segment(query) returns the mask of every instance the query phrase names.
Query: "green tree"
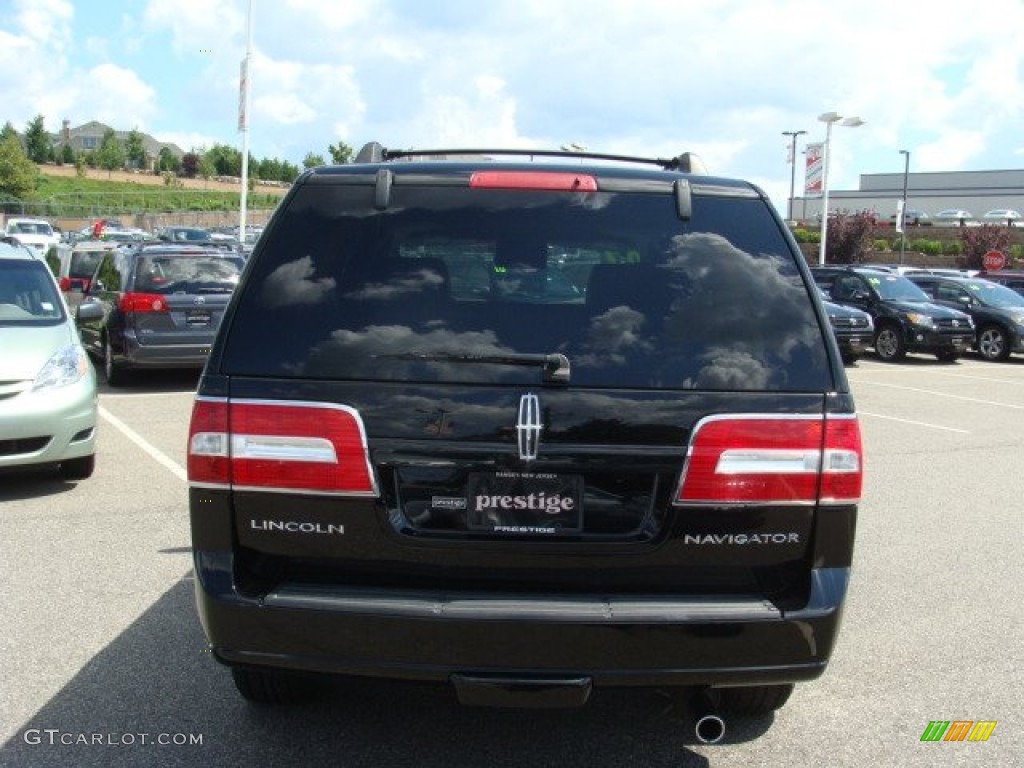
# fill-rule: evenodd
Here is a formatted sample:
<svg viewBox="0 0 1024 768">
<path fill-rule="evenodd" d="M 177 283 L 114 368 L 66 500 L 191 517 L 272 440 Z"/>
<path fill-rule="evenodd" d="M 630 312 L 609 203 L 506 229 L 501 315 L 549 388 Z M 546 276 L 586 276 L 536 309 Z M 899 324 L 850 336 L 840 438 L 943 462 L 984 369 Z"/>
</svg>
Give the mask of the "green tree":
<svg viewBox="0 0 1024 768">
<path fill-rule="evenodd" d="M 209 152 L 200 154 L 196 170 L 198 175 L 205 180 L 209 180 L 213 176 L 217 174 L 217 168 Z"/>
<path fill-rule="evenodd" d="M 181 168 L 181 162 L 167 146 L 160 148 L 157 160 L 157 170 L 161 173 L 171 172 L 176 174 Z"/>
<path fill-rule="evenodd" d="M 262 158 L 256 165 L 258 178 L 265 180 L 279 180 L 281 173 L 281 165 L 280 161 L 274 158 Z"/>
<path fill-rule="evenodd" d="M 0 196 L 23 199 L 31 195 L 35 189 L 38 172 L 35 166 L 26 154 L 16 134 L 5 133 L 0 140 Z"/>
<path fill-rule="evenodd" d="M 222 144 L 215 144 L 212 148 L 203 153 L 208 157 L 213 164 L 216 170 L 216 175 L 229 176 L 241 176 L 241 152 L 235 148 Z"/>
<path fill-rule="evenodd" d="M 276 180 L 287 183 L 292 183 L 301 174 L 301 169 L 296 165 L 282 160 L 281 172 Z"/>
<path fill-rule="evenodd" d="M 303 165 L 305 169 L 321 166 L 325 164 L 323 156 L 321 155 L 310 152 L 305 157 L 303 161 Z"/>
<path fill-rule="evenodd" d="M 0 141 L 7 139 L 11 137 L 18 139 L 20 144 L 20 139 L 19 135 L 11 122 L 7 121 L 4 125 L 2 129 L 0 129 Z"/>
<path fill-rule="evenodd" d="M 75 154 L 70 144 L 64 143 L 61 149 L 61 161 L 65 164 L 74 164 L 76 159 Z"/>
<path fill-rule="evenodd" d="M 26 125 L 25 138 L 26 153 L 31 161 L 38 164 L 44 164 L 53 157 L 52 144 L 48 133 L 45 128 L 43 115 L 39 114 Z"/>
<path fill-rule="evenodd" d="M 347 164 L 351 162 L 354 154 L 353 149 L 344 142 L 339 140 L 336 145 L 329 145 L 328 150 L 332 158 L 333 164 Z"/>
<path fill-rule="evenodd" d="M 146 167 L 147 159 L 147 155 L 142 136 L 136 129 L 132 129 L 127 136 L 124 143 L 124 149 L 125 155 L 130 167 L 142 169 Z"/>
<path fill-rule="evenodd" d="M 111 177 L 112 171 L 122 168 L 125 162 L 125 154 L 124 149 L 121 143 L 116 137 L 115 133 L 112 129 L 108 129 L 105 133 L 98 148 L 95 152 L 95 159 L 97 164 L 102 168 L 108 171 L 108 177 Z"/>
</svg>

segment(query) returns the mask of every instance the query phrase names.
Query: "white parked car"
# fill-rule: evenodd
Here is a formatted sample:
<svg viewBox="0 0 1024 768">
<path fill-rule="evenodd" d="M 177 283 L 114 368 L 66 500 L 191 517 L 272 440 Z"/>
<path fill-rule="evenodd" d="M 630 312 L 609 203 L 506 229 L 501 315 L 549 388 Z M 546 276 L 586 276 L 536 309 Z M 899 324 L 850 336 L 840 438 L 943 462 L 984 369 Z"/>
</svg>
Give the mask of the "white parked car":
<svg viewBox="0 0 1024 768">
<path fill-rule="evenodd" d="M 45 255 L 50 247 L 55 247 L 60 243 L 60 238 L 48 221 L 41 219 L 16 217 L 8 219 L 3 234 L 16 238 L 19 242 L 40 255 Z"/>
<path fill-rule="evenodd" d="M 938 221 L 958 223 L 963 220 L 966 221 L 974 218 L 973 214 L 969 211 L 964 209 L 945 209 L 935 214 L 933 218 Z"/>
<path fill-rule="evenodd" d="M 1019 226 L 1022 214 L 1016 210 L 1012 209 L 994 209 L 985 213 L 983 217 L 987 222 L 996 223 L 1012 223 L 1011 226 Z"/>
</svg>

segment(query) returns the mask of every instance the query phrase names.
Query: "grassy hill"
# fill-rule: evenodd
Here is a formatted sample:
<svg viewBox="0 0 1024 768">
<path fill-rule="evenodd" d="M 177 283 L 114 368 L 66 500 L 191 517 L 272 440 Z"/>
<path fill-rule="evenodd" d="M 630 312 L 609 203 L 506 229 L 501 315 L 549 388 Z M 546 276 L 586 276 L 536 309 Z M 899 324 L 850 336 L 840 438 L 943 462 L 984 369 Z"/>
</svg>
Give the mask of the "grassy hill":
<svg viewBox="0 0 1024 768">
<path fill-rule="evenodd" d="M 79 176 L 72 166 L 39 166 L 40 178 L 33 201 L 25 205 L 27 213 L 50 217 L 82 217 L 99 214 L 116 215 L 178 211 L 227 211 L 238 210 L 240 203 L 239 183 L 197 179 L 177 179 L 169 186 L 162 177 L 140 173 L 116 172 L 88 169 L 85 176 Z M 258 185 L 247 197 L 247 208 L 257 210 L 272 209 L 287 190 L 283 187 Z"/>
</svg>

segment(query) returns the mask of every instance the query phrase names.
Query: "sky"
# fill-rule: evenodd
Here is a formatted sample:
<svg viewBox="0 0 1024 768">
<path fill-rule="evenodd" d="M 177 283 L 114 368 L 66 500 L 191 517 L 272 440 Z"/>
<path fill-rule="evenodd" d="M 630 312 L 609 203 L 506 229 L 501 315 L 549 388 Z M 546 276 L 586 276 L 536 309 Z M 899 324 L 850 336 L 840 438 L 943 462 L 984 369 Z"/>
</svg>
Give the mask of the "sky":
<svg viewBox="0 0 1024 768">
<path fill-rule="evenodd" d="M 784 216 L 791 182 L 787 131 L 808 131 L 797 139 L 796 194 L 802 190 L 805 142 L 825 139 L 824 112 L 864 119 L 864 126 L 832 128 L 829 189 L 858 189 L 860 174 L 903 173 L 907 149 L 911 173 L 1024 168 L 1023 0 L 990 0 L 977 4 L 938 0 L 269 0 L 0 0 L 0 123 L 10 122 L 20 131 L 40 113 L 51 132 L 97 119 L 119 130 L 138 129 L 189 151 L 224 143 L 241 149 L 239 81 L 251 21 L 248 140 L 250 154 L 301 163 L 309 152 L 329 158 L 328 146 L 341 140 L 355 149 L 372 140 L 394 148 L 556 148 L 575 142 L 594 152 L 654 157 L 696 152 L 712 174 L 745 178 L 764 189 Z"/>
</svg>

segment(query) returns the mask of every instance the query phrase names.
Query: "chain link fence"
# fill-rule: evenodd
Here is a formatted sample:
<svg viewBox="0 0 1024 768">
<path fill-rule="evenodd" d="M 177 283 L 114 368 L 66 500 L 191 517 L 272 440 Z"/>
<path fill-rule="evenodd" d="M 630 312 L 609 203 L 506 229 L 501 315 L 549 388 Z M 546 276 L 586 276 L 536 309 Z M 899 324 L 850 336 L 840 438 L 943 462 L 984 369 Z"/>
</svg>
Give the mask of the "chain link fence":
<svg viewBox="0 0 1024 768">
<path fill-rule="evenodd" d="M 148 192 L 134 192 L 87 196 L 67 195 L 56 196 L 40 201 L 27 201 L 12 199 L 0 199 L 0 225 L 12 217 L 43 218 L 62 231 L 75 231 L 91 225 L 96 219 L 117 220 L 122 226 L 151 231 L 167 226 L 224 227 L 236 226 L 239 222 L 240 212 L 237 196 L 232 207 L 229 200 L 218 197 L 197 197 L 194 192 L 178 199 L 166 193 Z M 249 226 L 264 226 L 272 214 L 280 197 L 256 194 L 250 197 L 246 217 Z"/>
</svg>

